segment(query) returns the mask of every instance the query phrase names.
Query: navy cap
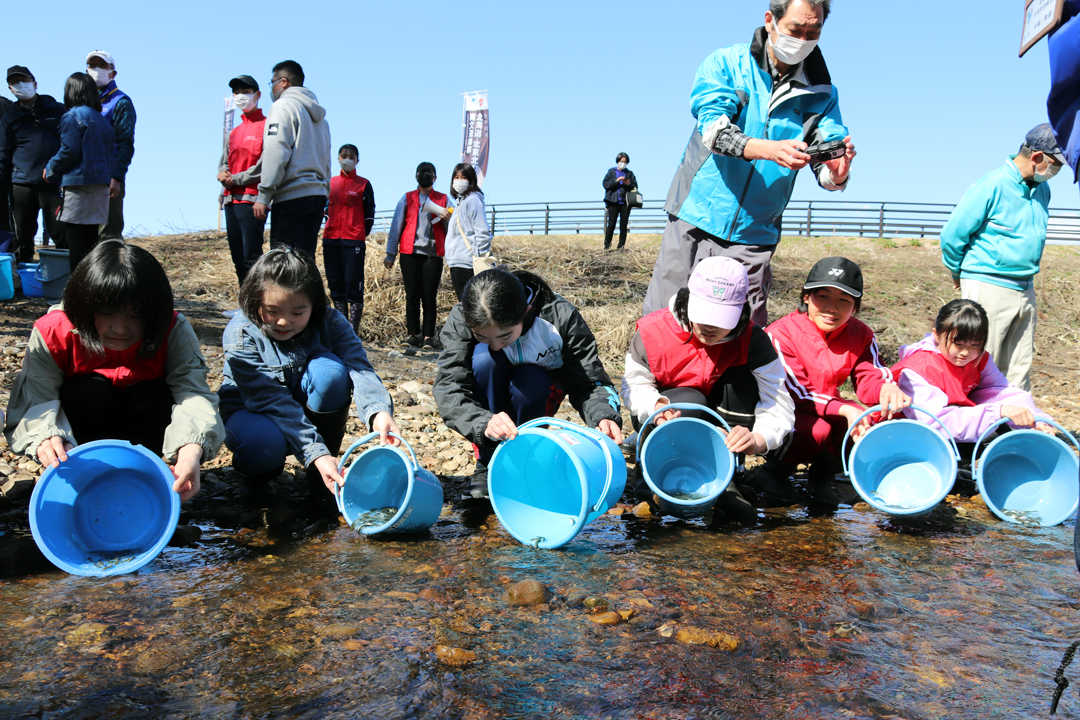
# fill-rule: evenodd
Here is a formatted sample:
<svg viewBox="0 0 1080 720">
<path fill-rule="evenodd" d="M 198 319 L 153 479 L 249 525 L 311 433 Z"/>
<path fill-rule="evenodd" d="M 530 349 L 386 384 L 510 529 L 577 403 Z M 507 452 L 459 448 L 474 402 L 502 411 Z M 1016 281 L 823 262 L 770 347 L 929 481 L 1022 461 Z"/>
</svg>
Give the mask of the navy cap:
<svg viewBox="0 0 1080 720">
<path fill-rule="evenodd" d="M 1039 151 L 1051 155 L 1062 164 L 1066 164 L 1066 158 L 1059 147 L 1051 126 L 1047 123 L 1043 123 L 1031 129 L 1026 136 L 1023 144 L 1035 151 Z"/>
<path fill-rule="evenodd" d="M 23 66 L 12 66 L 7 71 L 7 79 L 10 85 L 11 76 L 20 75 L 29 77 L 32 81 L 36 82 L 36 79 L 27 67 Z"/>
<path fill-rule="evenodd" d="M 834 287 L 856 298 L 862 297 L 863 289 L 863 279 L 860 267 L 854 262 L 842 257 L 829 257 L 818 261 L 811 270 L 804 285 L 802 290 L 810 290 L 825 287 Z"/>
<path fill-rule="evenodd" d="M 249 75 L 239 75 L 228 82 L 229 86 L 234 92 L 242 88 L 246 89 L 250 89 L 255 91 L 259 91 L 259 84 Z"/>
</svg>

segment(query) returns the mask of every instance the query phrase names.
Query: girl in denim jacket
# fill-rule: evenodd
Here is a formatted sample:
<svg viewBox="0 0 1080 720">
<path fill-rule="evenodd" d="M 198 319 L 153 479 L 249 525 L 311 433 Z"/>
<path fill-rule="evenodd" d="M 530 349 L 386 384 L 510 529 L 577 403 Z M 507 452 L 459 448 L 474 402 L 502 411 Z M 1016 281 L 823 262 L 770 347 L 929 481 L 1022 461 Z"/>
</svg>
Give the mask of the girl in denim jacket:
<svg viewBox="0 0 1080 720">
<path fill-rule="evenodd" d="M 109 191 L 115 160 L 115 140 L 112 124 L 102 117 L 98 89 L 93 79 L 85 73 L 75 73 L 68 78 L 65 86 L 64 101 L 69 110 L 61 118 L 61 146 L 42 172 L 45 183 L 60 181 L 63 191 L 59 220 L 66 224 L 66 235 L 72 270 L 92 250 L 99 240 L 99 226 L 108 223 Z"/>
<path fill-rule="evenodd" d="M 379 432 L 382 444 L 400 444 L 388 433 L 401 433 L 392 416 L 392 400 L 368 360 L 361 343 L 346 318 L 328 305 L 322 279 L 312 258 L 284 246 L 265 253 L 250 270 L 240 290 L 240 313 L 233 317 L 224 332 L 225 363 L 219 395 L 226 426 L 226 445 L 234 453 L 233 468 L 245 479 L 256 500 L 269 491 L 267 482 L 282 473 L 286 455 L 291 453 L 306 467 L 309 489 L 316 505 L 329 510 L 333 503 L 330 493 L 344 483 L 336 462 L 345 431 L 351 388 L 360 416 L 373 431 Z"/>
</svg>

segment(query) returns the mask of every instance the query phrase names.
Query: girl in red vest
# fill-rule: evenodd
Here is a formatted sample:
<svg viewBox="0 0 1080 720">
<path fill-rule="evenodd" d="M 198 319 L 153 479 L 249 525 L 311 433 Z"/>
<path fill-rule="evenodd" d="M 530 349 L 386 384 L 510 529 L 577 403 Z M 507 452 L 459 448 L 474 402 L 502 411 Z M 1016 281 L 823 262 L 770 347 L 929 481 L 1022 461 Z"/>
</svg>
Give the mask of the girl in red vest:
<svg viewBox="0 0 1080 720">
<path fill-rule="evenodd" d="M 881 362 L 873 329 L 854 317 L 859 310 L 863 291 L 863 278 L 859 265 L 843 257 L 830 257 L 817 261 L 804 282 L 799 309 L 771 324 L 767 330 L 785 366 L 788 389 L 795 403 L 795 430 L 790 448 L 781 458 L 771 458 L 759 472 L 759 480 L 769 495 L 789 505 L 802 499 L 789 480 L 799 463 L 809 463 L 808 488 L 812 497 L 823 503 L 838 505 L 840 501 L 834 486 L 835 476 L 841 469 L 839 453 L 843 439 L 852 423 L 864 412 L 863 405 L 841 397 L 839 388 L 850 379 L 860 403 L 884 406 L 886 418 L 911 403 L 910 398 L 899 390 L 888 367 Z"/>
<path fill-rule="evenodd" d="M 407 345 L 433 350 L 437 343 L 435 336 L 437 297 L 443 267 L 447 222 L 450 216 L 449 197 L 433 189 L 436 178 L 435 166 L 429 162 L 421 162 L 416 171 L 417 189 L 405 194 L 397 204 L 388 235 L 384 267 L 391 269 L 400 251 L 402 276 L 406 300 Z M 428 200 L 441 210 L 436 214 L 422 210 Z M 420 322 L 421 303 L 423 307 L 423 327 Z"/>
<path fill-rule="evenodd" d="M 328 199 L 326 223 L 323 230 L 324 266 L 332 303 L 341 314 L 348 317 L 354 331 L 358 333 L 364 305 L 366 238 L 374 223 L 375 204 L 373 190 L 369 181 L 356 173 L 358 150 L 355 145 L 347 144 L 340 148 L 338 158 L 341 172 L 330 181 L 330 194 Z"/>
<path fill-rule="evenodd" d="M 1053 435 L 1053 427 L 1036 419 L 1050 417 L 1036 409 L 1031 394 L 1012 385 L 996 367 L 989 353 L 984 351 L 989 325 L 985 310 L 976 301 L 960 299 L 949 302 L 939 312 L 933 330 L 919 342 L 900 349 L 900 360 L 892 369 L 901 389 L 912 397 L 913 404 L 933 412 L 959 443 L 975 443 L 992 424 L 1007 417 L 1014 426 L 1034 428 Z M 934 424 L 923 413 L 908 409 L 906 414 L 928 424 Z"/>
<path fill-rule="evenodd" d="M 652 313 L 639 320 L 626 360 L 622 394 L 635 427 L 647 435 L 650 429 L 641 427 L 651 414 L 669 404 L 686 403 L 704 405 L 718 412 L 733 428 L 727 435 L 727 446 L 733 453 L 762 455 L 782 447 L 793 426 L 793 403 L 784 388 L 784 370 L 765 332 L 750 320 L 747 274 L 742 264 L 728 257 L 709 257 L 697 264 L 687 285 L 671 299 L 667 308 Z M 756 509 L 743 497 L 733 482 L 719 501 L 721 508 L 743 520 L 756 520 Z M 638 467 L 635 472 L 635 492 L 644 497 L 651 495 Z M 661 413 L 655 420 L 657 425 L 680 416 L 680 410 Z M 711 422 L 711 415 L 703 412 L 691 415 Z"/>
<path fill-rule="evenodd" d="M 160 264 L 147 250 L 115 240 L 100 242 L 73 271 L 64 291 L 63 302 L 34 323 L 21 372 L 12 389 L 5 431 L 11 448 L 54 467 L 67 460 L 66 451 L 79 444 L 105 439 L 125 440 L 144 446 L 173 464 L 174 488 L 185 501 L 200 490 L 200 461 L 215 457 L 225 437 L 216 395 L 207 385 L 207 369 L 194 331 L 184 316 L 174 311 L 170 283 Z"/>
</svg>

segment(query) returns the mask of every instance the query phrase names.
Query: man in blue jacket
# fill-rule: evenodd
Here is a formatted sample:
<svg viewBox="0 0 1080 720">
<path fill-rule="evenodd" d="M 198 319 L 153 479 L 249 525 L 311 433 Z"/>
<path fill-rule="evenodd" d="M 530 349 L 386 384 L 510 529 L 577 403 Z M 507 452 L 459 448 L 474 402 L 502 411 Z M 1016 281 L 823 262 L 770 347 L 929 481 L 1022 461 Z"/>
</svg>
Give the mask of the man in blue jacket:
<svg viewBox="0 0 1080 720">
<path fill-rule="evenodd" d="M 963 298 L 976 301 L 986 309 L 990 325 L 985 349 L 1012 385 L 1030 392 L 1030 370 L 1033 358 L 1037 303 L 1032 280 L 1038 272 L 1046 238 L 1051 193 L 1047 183 L 1064 165 L 1065 160 L 1049 124 L 1043 123 L 1030 130 L 1017 154 L 1009 157 L 1003 166 L 987 174 L 966 192 L 941 232 L 940 245 L 944 264 L 951 271 L 955 288 L 960 289 Z"/>
<path fill-rule="evenodd" d="M 644 303 L 644 315 L 666 306 L 673 295 L 686 284 L 694 266 L 705 257 L 723 255 L 739 260 L 747 269 L 754 322 L 767 325 L 766 303 L 771 282 L 770 260 L 780 239 L 781 218 L 789 200 L 798 169 L 811 165 L 820 185 L 827 190 L 844 190 L 855 151 L 841 118 L 837 94 L 817 44 L 832 0 L 771 0 L 764 27 L 757 29 L 751 43 L 717 50 L 698 68 L 691 94 L 691 110 L 697 122 L 664 205 L 669 217 L 654 272 Z M 810 143 L 814 144 L 842 139 L 845 148 L 841 157 L 816 163 L 804 152 Z"/>
</svg>

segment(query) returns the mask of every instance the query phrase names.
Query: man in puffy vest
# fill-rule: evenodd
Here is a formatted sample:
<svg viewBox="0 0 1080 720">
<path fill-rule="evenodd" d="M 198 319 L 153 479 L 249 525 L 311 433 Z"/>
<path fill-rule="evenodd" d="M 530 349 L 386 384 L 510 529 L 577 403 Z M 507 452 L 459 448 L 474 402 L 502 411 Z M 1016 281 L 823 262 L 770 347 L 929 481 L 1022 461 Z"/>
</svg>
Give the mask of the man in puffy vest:
<svg viewBox="0 0 1080 720">
<path fill-rule="evenodd" d="M 223 186 L 223 201 L 229 249 L 238 281 L 241 286 L 249 270 L 262 254 L 265 218 L 256 218 L 252 209 L 258 193 L 262 161 L 263 137 L 266 118 L 258 104 L 261 97 L 257 82 L 250 75 L 242 75 L 230 80 L 234 106 L 242 112 L 240 124 L 234 127 L 223 150 L 217 178 Z"/>
<path fill-rule="evenodd" d="M 108 222 L 101 228 L 100 239 L 121 239 L 124 226 L 123 201 L 126 194 L 126 175 L 133 157 L 136 114 L 131 98 L 117 88 L 115 78 L 117 73 L 113 56 L 108 51 L 96 50 L 88 54 L 86 61 L 87 72 L 94 80 L 99 89 L 103 116 L 113 124 L 116 146 L 115 163 L 110 185 L 110 198 Z"/>
<path fill-rule="evenodd" d="M 763 326 L 767 325 L 767 299 L 772 279 L 770 261 L 780 239 L 781 221 L 799 169 L 811 165 L 820 186 L 829 191 L 846 189 L 855 150 L 839 112 L 838 97 L 817 44 L 832 0 L 771 0 L 764 27 L 758 28 L 751 43 L 719 49 L 707 58 L 698 69 L 691 93 L 691 110 L 697 122 L 664 204 L 668 220 L 643 309 L 643 316 L 664 307 L 680 288 L 685 287 L 693 267 L 703 258 L 720 255 L 735 258 L 748 270 L 753 321 Z M 838 158 L 814 160 L 805 151 L 809 145 L 840 140 Z"/>
</svg>

